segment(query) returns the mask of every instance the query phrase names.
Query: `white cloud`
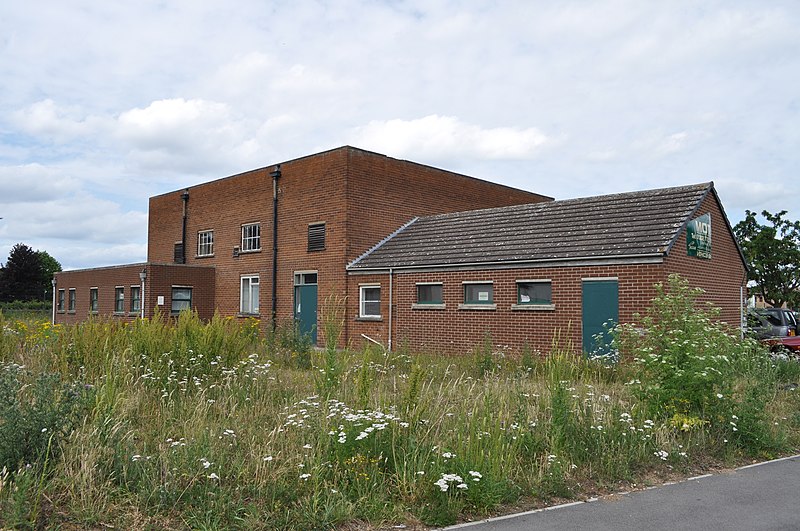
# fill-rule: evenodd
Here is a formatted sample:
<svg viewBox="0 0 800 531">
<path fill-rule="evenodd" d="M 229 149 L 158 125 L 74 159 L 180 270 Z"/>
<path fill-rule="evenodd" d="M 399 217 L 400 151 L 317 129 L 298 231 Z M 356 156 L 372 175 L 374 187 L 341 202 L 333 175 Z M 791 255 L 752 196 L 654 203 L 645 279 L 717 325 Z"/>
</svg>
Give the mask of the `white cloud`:
<svg viewBox="0 0 800 531">
<path fill-rule="evenodd" d="M 465 123 L 455 117 L 430 115 L 419 119 L 409 120 L 396 119 L 385 121 L 372 121 L 368 125 L 356 128 L 350 137 L 353 144 L 384 153 L 406 157 L 422 157 L 438 159 L 450 157 L 458 157 L 484 159 L 530 159 L 535 157 L 546 147 L 553 145 L 556 141 L 535 128 L 502 127 L 492 128 L 483 128 L 477 125 Z"/>
</svg>

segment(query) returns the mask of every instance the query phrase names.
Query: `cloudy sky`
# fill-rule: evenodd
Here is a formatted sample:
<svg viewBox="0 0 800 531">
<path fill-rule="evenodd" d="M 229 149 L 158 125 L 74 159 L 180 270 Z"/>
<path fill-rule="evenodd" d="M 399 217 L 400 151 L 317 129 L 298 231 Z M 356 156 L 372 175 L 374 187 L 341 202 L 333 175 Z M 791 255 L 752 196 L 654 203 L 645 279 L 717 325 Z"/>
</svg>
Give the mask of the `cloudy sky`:
<svg viewBox="0 0 800 531">
<path fill-rule="evenodd" d="M 487 1 L 391 0 L 382 1 L 150 0 L 103 2 L 96 0 L 32 0 L 0 4 L 0 249 L 0 263 L 17 242 L 48 251 L 68 269 L 146 260 L 147 198 L 153 195 L 347 144 L 562 198 L 713 181 L 734 224 L 746 210 L 788 210 L 793 219 L 800 217 L 800 5 L 797 1 Z"/>
</svg>

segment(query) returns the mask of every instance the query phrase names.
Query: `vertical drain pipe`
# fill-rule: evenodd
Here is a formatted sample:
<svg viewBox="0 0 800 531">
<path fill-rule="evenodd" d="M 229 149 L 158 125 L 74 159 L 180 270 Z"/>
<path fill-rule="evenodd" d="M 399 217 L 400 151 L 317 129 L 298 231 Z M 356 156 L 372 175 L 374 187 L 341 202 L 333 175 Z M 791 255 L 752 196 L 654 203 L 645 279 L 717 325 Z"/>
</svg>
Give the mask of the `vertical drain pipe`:
<svg viewBox="0 0 800 531">
<path fill-rule="evenodd" d="M 55 325 L 56 323 L 57 293 L 56 286 L 57 288 L 57 283 L 56 279 L 55 274 L 51 280 L 52 290 L 52 304 L 53 302 L 52 309 L 52 322 L 51 324 Z"/>
<path fill-rule="evenodd" d="M 392 350 L 392 336 L 393 314 L 393 272 L 392 268 L 389 268 L 389 297 L 388 320 L 388 351 L 391 352 Z"/>
<path fill-rule="evenodd" d="M 281 167 L 279 163 L 270 174 L 273 179 L 273 218 L 272 222 L 273 236 L 272 276 L 272 295 L 271 322 L 272 330 L 275 331 L 277 326 L 277 271 L 278 249 L 278 180 L 281 176 Z"/>
<path fill-rule="evenodd" d="M 183 201 L 182 233 L 181 246 L 181 263 L 186 264 L 186 247 L 187 227 L 188 205 L 189 195 L 188 188 L 182 193 L 181 198 Z"/>
</svg>

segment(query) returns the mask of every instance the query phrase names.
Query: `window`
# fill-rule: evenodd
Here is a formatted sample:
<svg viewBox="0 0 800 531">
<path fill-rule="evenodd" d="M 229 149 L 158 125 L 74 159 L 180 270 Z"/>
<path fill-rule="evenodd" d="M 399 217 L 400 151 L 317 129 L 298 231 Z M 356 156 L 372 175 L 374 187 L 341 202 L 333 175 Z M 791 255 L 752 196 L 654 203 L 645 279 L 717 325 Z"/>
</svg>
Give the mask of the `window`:
<svg viewBox="0 0 800 531">
<path fill-rule="evenodd" d="M 57 306 L 57 311 L 62 312 L 64 311 L 65 299 L 65 290 L 63 289 L 59 289 L 58 291 Z"/>
<path fill-rule="evenodd" d="M 243 314 L 259 314 L 259 277 L 257 276 L 245 276 L 241 277 L 240 308 L 240 312 Z"/>
<path fill-rule="evenodd" d="M 124 287 L 115 287 L 115 296 L 114 301 L 115 299 L 114 312 L 117 313 L 124 313 Z"/>
<path fill-rule="evenodd" d="M 425 283 L 416 284 L 417 292 L 417 299 L 416 303 L 420 305 L 439 305 L 443 304 L 442 291 L 442 284 L 438 283 L 429 284 Z"/>
<path fill-rule="evenodd" d="M 130 291 L 130 313 L 139 313 L 141 310 L 141 286 L 131 286 Z"/>
<path fill-rule="evenodd" d="M 90 288 L 90 311 L 95 313 L 98 312 L 98 306 L 99 308 L 98 299 L 98 288 Z"/>
<path fill-rule="evenodd" d="M 177 287 L 173 286 L 172 289 L 171 314 L 176 315 L 185 310 L 191 310 L 192 306 L 192 287 Z"/>
<path fill-rule="evenodd" d="M 326 223 L 315 223 L 308 225 L 308 251 L 320 251 L 325 249 L 325 239 Z"/>
<path fill-rule="evenodd" d="M 207 230 L 198 232 L 198 247 L 197 254 L 199 257 L 204 256 L 212 256 L 214 252 L 213 245 L 213 230 Z"/>
<path fill-rule="evenodd" d="M 540 305 L 544 304 L 548 305 L 552 303 L 552 285 L 550 280 L 543 280 L 541 281 L 517 281 L 517 304 L 523 305 L 527 304 Z"/>
<path fill-rule="evenodd" d="M 484 305 L 493 304 L 493 284 L 490 282 L 483 282 L 479 283 L 464 283 L 464 304 L 479 304 Z"/>
<path fill-rule="evenodd" d="M 70 288 L 69 291 L 68 307 L 68 311 L 73 312 L 77 311 L 76 310 L 76 289 L 74 288 Z"/>
<path fill-rule="evenodd" d="M 365 286 L 360 286 L 360 305 L 359 318 L 378 319 L 381 317 L 380 308 L 380 285 L 367 285 Z"/>
<path fill-rule="evenodd" d="M 260 223 L 252 223 L 248 224 L 242 225 L 242 237 L 241 250 L 242 252 L 257 251 L 261 249 L 260 240 Z"/>
</svg>

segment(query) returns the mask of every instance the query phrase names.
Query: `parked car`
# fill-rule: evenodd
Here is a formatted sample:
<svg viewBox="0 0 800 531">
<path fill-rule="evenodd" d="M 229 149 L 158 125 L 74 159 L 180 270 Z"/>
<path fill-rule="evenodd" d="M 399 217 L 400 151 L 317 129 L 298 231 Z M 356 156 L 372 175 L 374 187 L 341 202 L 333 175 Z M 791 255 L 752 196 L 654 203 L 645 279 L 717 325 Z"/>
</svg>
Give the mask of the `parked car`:
<svg viewBox="0 0 800 531">
<path fill-rule="evenodd" d="M 764 339 L 763 342 L 769 346 L 770 350 L 777 352 L 782 351 L 796 355 L 794 356 L 800 355 L 800 336 L 788 336 L 784 337 L 773 337 Z"/>
<path fill-rule="evenodd" d="M 798 322 L 793 311 L 788 309 L 778 308 L 765 308 L 761 309 L 752 310 L 748 312 L 748 330 L 755 338 L 760 339 L 779 337 L 790 337 L 798 335 Z"/>
</svg>

